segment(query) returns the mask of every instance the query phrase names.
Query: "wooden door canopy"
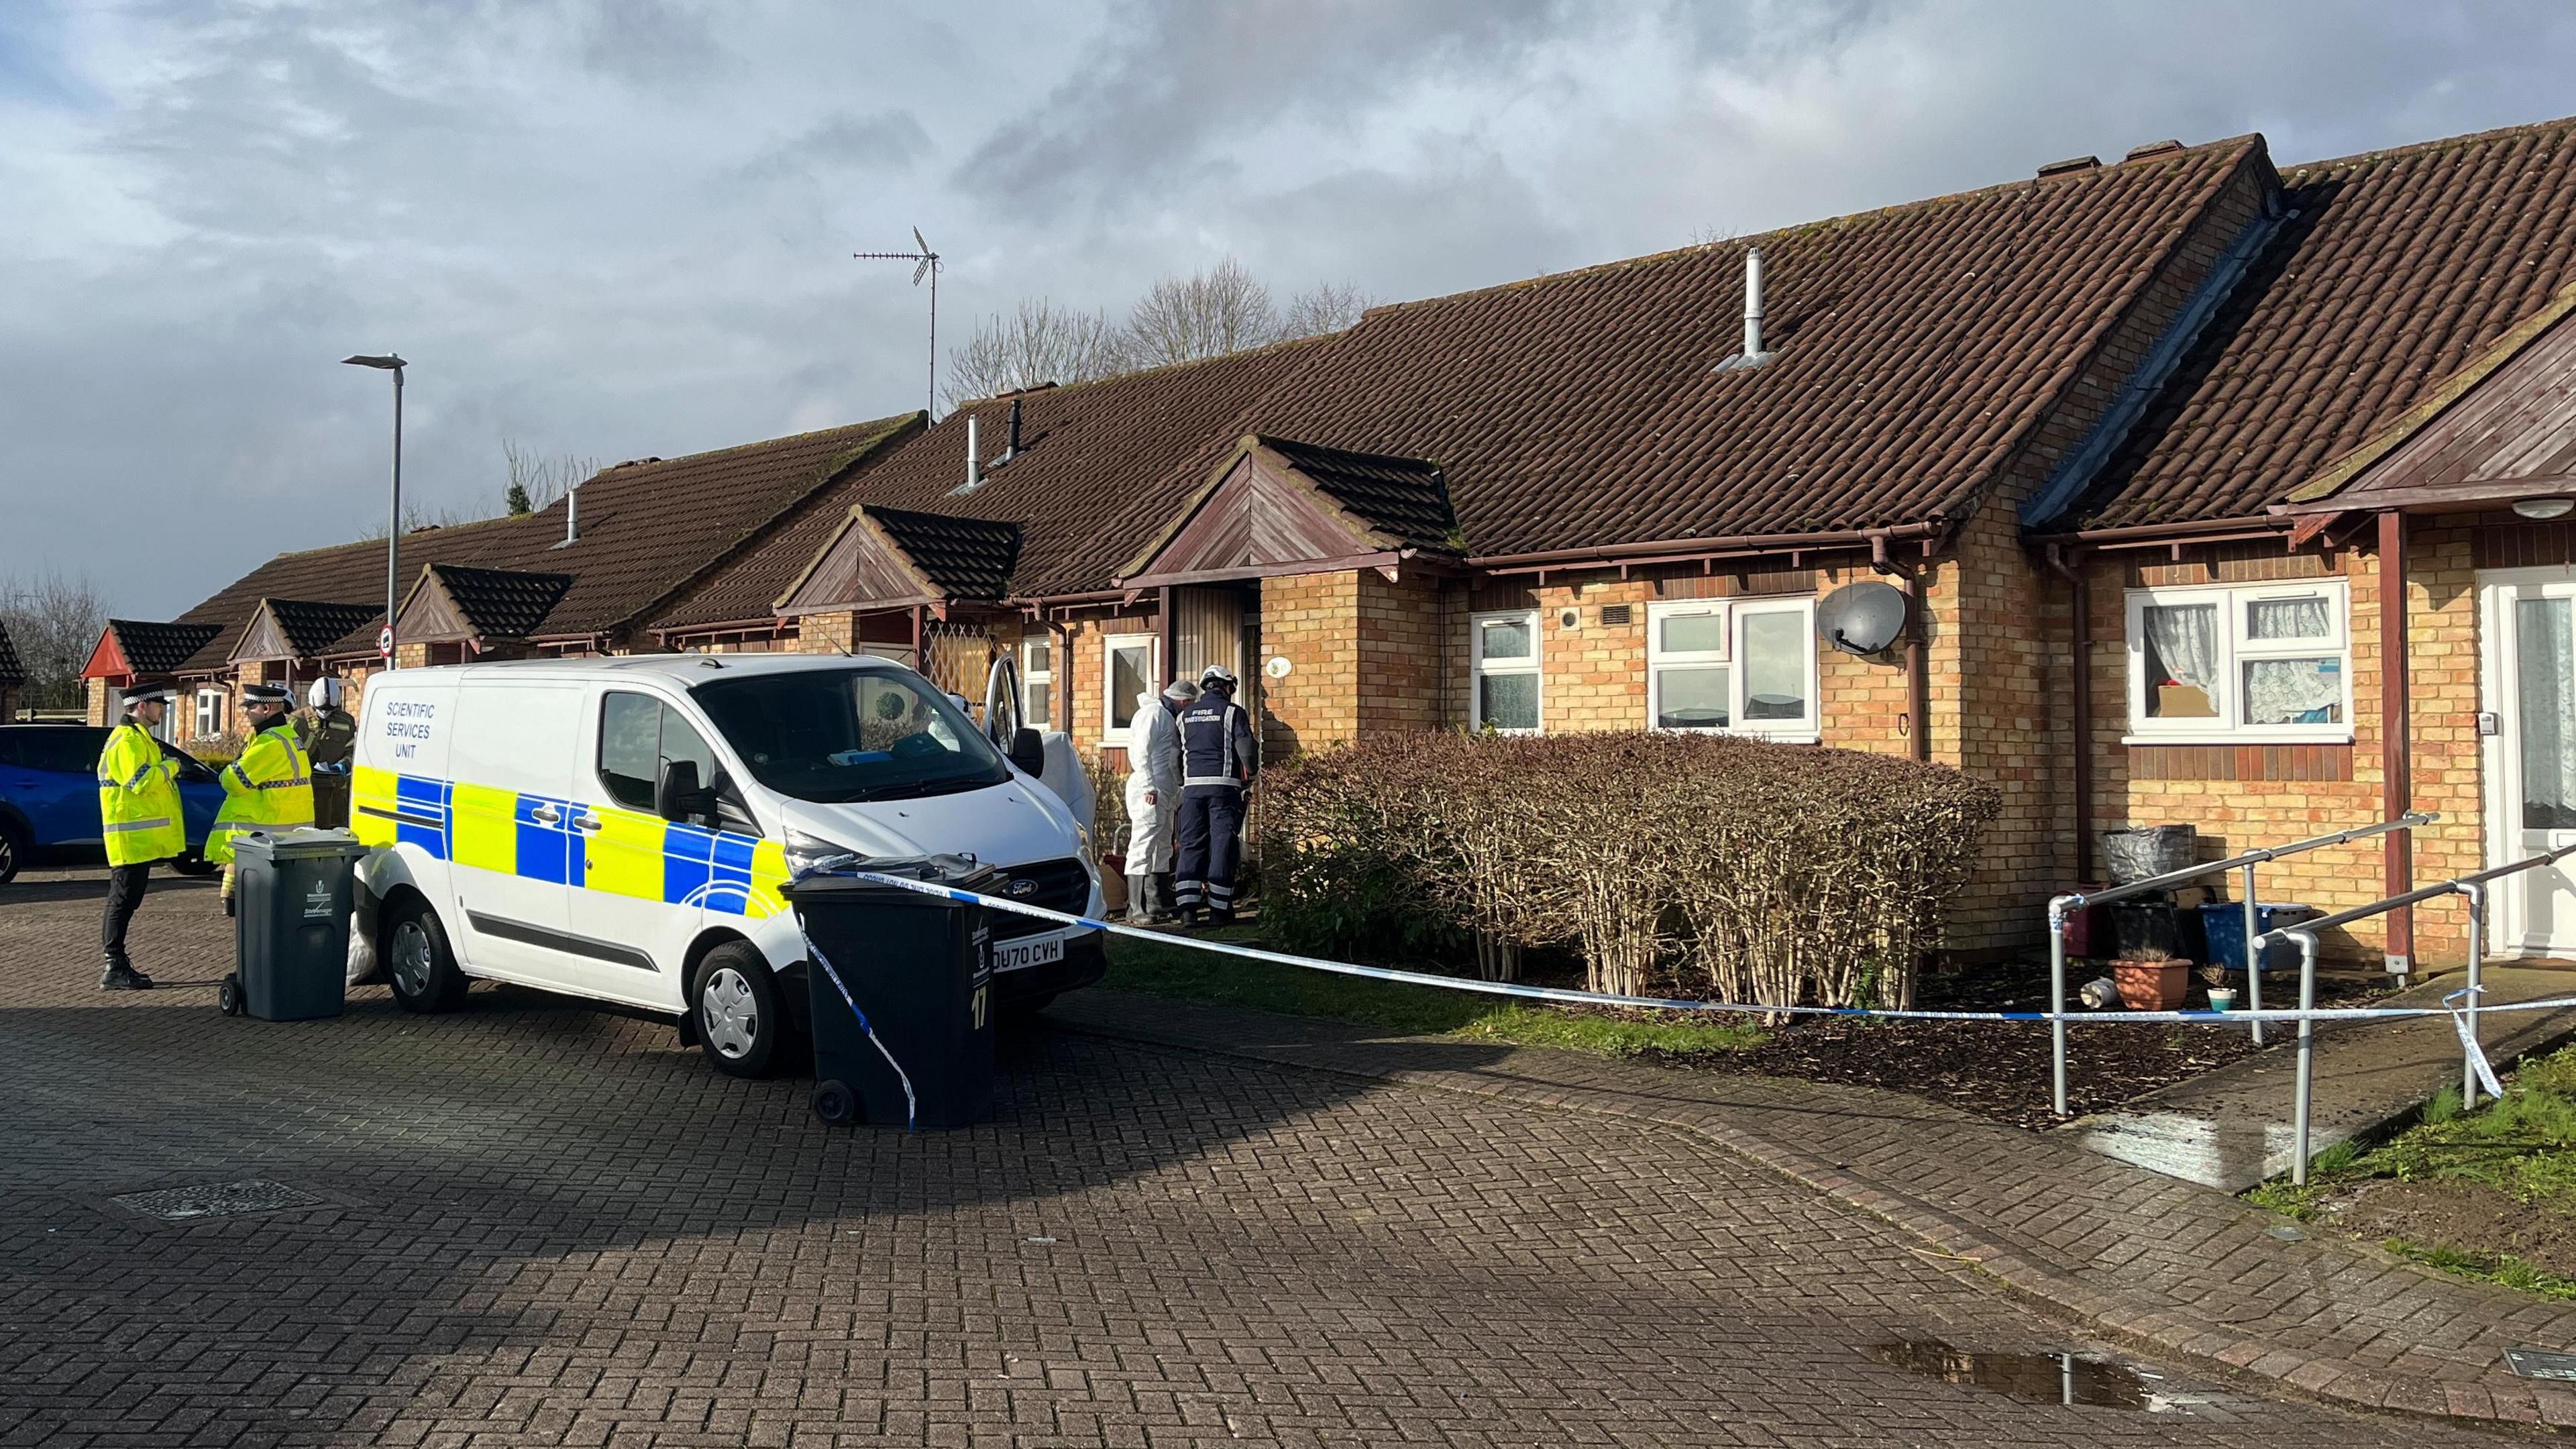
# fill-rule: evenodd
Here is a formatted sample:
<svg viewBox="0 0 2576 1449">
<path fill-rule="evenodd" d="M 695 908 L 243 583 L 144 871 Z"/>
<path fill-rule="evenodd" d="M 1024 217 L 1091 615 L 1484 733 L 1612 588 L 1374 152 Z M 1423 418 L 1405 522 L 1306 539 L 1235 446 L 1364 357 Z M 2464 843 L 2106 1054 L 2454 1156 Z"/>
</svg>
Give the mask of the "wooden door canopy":
<svg viewBox="0 0 2576 1449">
<path fill-rule="evenodd" d="M 1022 532 L 1018 523 L 862 505 L 855 506 L 803 572 L 773 606 L 779 616 L 926 605 L 942 609 L 952 602 L 998 600 L 1005 595 L 1019 554 Z"/>
<path fill-rule="evenodd" d="M 1391 574 L 1402 562 L 1420 560 L 1454 567 L 1464 550 L 1442 470 L 1429 460 L 1359 453 L 1260 435 L 1246 435 L 1172 520 L 1116 578 L 1126 590 L 1376 567 Z"/>
</svg>

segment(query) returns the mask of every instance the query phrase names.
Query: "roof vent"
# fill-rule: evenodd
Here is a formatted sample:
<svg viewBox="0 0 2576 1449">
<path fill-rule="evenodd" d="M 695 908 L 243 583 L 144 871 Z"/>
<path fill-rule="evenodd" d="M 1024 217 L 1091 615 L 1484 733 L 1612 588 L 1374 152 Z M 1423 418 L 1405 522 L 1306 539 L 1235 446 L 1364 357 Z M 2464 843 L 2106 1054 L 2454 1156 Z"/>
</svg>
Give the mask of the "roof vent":
<svg viewBox="0 0 2576 1449">
<path fill-rule="evenodd" d="M 1757 368 L 1770 360 L 1772 354 L 1763 350 L 1763 264 L 1759 247 L 1747 247 L 1744 259 L 1745 297 L 1741 351 L 1717 364 L 1717 371 Z"/>
<path fill-rule="evenodd" d="M 2097 156 L 2085 155 L 2052 162 L 2037 168 L 2036 176 L 2043 179 L 2058 176 L 2098 170 L 2101 164 Z"/>
<path fill-rule="evenodd" d="M 578 500 L 579 484 L 568 486 L 565 496 L 567 507 L 566 534 L 562 541 L 549 549 L 560 549 L 570 546 L 579 540 L 578 521 Z"/>
<path fill-rule="evenodd" d="M 2133 162 L 2178 152 L 2185 149 L 2179 139 L 2165 139 L 2136 146 L 2125 152 L 2124 161 Z"/>
<path fill-rule="evenodd" d="M 960 496 L 975 491 L 984 482 L 979 449 L 979 430 L 977 417 L 970 411 L 966 421 L 966 477 L 963 483 L 950 491 L 949 496 Z"/>
</svg>

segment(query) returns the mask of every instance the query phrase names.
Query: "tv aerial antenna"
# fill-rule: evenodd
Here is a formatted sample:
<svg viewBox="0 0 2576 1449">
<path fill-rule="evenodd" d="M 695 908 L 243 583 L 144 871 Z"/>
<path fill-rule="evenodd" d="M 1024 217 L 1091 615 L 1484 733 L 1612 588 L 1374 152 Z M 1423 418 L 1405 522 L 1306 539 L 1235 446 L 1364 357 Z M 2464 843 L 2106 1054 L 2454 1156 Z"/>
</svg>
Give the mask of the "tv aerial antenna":
<svg viewBox="0 0 2576 1449">
<path fill-rule="evenodd" d="M 913 252 L 865 252 L 852 254 L 855 259 L 912 261 L 916 263 L 911 282 L 917 287 L 927 278 L 929 283 L 929 417 L 936 420 L 936 371 L 937 278 L 941 269 L 941 256 L 929 247 L 916 225 L 911 230 L 917 247 Z"/>
</svg>

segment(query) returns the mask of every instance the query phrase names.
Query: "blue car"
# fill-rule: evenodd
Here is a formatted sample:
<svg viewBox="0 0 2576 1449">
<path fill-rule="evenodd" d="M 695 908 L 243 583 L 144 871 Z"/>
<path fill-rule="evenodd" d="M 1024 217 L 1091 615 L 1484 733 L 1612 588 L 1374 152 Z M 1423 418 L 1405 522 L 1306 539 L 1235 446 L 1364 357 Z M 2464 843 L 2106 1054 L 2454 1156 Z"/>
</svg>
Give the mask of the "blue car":
<svg viewBox="0 0 2576 1449">
<path fill-rule="evenodd" d="M 39 852 L 97 859 L 104 853 L 95 769 L 111 730 L 84 725 L 0 726 L 0 884 L 5 884 Z M 174 864 L 181 873 L 203 873 L 217 869 L 202 858 L 203 843 L 224 797 L 216 771 L 164 742 L 163 751 L 180 762 L 178 779 L 190 851 Z"/>
</svg>

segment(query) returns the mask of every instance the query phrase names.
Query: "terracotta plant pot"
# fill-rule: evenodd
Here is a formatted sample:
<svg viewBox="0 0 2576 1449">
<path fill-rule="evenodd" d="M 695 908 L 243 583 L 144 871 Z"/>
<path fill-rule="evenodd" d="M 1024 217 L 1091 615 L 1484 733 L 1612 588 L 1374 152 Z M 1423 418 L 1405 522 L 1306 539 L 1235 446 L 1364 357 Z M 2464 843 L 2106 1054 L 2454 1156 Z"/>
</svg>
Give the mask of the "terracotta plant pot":
<svg viewBox="0 0 2576 1449">
<path fill-rule="evenodd" d="M 2134 1010 L 2172 1010 L 2180 1008 L 2187 996 L 2192 962 L 2178 959 L 2155 961 L 2117 961 L 2112 966 L 2112 979 L 2125 1005 Z"/>
</svg>

